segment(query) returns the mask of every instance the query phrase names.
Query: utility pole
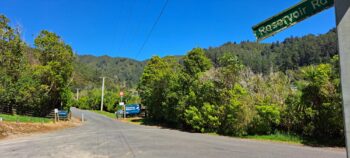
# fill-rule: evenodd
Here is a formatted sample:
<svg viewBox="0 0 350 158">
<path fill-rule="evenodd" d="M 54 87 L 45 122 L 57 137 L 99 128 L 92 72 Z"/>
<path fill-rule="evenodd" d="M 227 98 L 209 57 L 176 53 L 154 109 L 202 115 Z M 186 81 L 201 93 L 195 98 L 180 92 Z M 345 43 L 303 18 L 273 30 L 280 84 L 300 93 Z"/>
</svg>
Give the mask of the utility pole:
<svg viewBox="0 0 350 158">
<path fill-rule="evenodd" d="M 350 153 L 349 155 L 350 147 L 349 149 L 350 142 L 349 137 L 350 139 L 350 0 L 335 0 L 335 6 L 336 20 L 338 39 L 338 43 L 340 63 L 340 69 L 342 90 L 343 104 L 343 109 L 345 132 L 344 132 L 346 140 L 344 141 L 346 142 L 347 158 L 350 158 Z"/>
<path fill-rule="evenodd" d="M 105 77 L 102 77 L 102 90 L 101 103 L 101 111 L 103 111 L 103 106 L 104 92 L 104 87 Z"/>
<path fill-rule="evenodd" d="M 79 100 L 79 89 L 77 87 L 76 91 L 77 89 L 76 96 L 76 100 Z"/>
</svg>

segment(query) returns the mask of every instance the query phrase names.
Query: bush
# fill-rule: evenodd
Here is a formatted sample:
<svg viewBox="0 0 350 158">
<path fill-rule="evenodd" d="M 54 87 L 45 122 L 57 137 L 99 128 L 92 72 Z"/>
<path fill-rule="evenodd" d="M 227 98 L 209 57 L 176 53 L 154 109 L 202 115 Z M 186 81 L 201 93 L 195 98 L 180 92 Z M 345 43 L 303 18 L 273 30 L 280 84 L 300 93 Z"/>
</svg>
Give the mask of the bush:
<svg viewBox="0 0 350 158">
<path fill-rule="evenodd" d="M 253 119 L 252 124 L 250 128 L 250 133 L 259 134 L 269 134 L 273 133 L 275 128 L 279 125 L 280 121 L 280 110 L 277 106 L 272 104 L 273 105 L 260 105 L 256 106 L 257 114 Z"/>
<path fill-rule="evenodd" d="M 184 113 L 185 118 L 185 122 L 189 125 L 194 129 L 197 131 L 204 132 L 205 130 L 204 125 L 203 127 L 204 121 L 200 112 L 196 107 L 192 106 L 189 107 L 189 108 L 185 110 L 185 115 Z"/>
</svg>

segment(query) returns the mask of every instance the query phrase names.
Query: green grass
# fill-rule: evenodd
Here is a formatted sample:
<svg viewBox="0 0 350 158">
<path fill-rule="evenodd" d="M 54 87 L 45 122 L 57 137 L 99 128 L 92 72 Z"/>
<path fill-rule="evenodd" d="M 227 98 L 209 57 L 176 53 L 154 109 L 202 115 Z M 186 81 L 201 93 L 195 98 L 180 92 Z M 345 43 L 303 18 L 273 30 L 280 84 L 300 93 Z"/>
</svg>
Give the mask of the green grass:
<svg viewBox="0 0 350 158">
<path fill-rule="evenodd" d="M 52 120 L 47 118 L 35 117 L 28 116 L 16 115 L 0 114 L 0 117 L 4 120 L 2 121 L 14 122 L 18 121 L 19 122 L 25 122 L 42 123 L 42 122 L 45 123 L 52 122 Z"/>
<path fill-rule="evenodd" d="M 255 135 L 243 136 L 242 138 L 254 139 L 259 140 L 266 140 L 270 141 L 285 142 L 296 144 L 303 144 L 304 140 L 299 136 L 291 134 L 277 133 L 276 134 L 264 135 Z"/>
<path fill-rule="evenodd" d="M 126 118 L 126 121 L 134 124 L 141 125 L 150 125 L 150 124 L 146 119 L 138 117 L 132 117 L 130 118 Z"/>
<path fill-rule="evenodd" d="M 115 119 L 116 117 L 117 116 L 113 113 L 108 112 L 104 111 L 96 110 L 89 110 L 91 111 L 105 116 L 110 118 Z"/>
</svg>

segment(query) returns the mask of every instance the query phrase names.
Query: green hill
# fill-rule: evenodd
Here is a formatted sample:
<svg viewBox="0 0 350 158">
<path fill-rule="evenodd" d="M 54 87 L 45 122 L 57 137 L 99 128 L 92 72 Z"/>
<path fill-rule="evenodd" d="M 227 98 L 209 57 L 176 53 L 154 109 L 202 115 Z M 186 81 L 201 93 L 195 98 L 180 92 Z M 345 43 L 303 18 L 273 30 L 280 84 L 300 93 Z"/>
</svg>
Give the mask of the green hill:
<svg viewBox="0 0 350 158">
<path fill-rule="evenodd" d="M 90 55 L 82 55 L 76 57 L 76 61 L 74 67 L 74 75 L 73 80 L 74 80 L 73 84 L 73 88 L 81 88 L 88 89 L 101 86 L 102 81 L 101 77 L 107 77 L 105 82 L 107 88 L 114 88 L 118 85 L 121 85 L 129 87 L 135 87 L 142 73 L 145 62 L 141 62 L 136 60 L 125 58 L 114 58 L 107 56 L 100 56 L 98 57 Z"/>
<path fill-rule="evenodd" d="M 332 29 L 328 33 L 320 35 L 308 35 L 301 37 L 290 37 L 281 42 L 269 43 L 259 43 L 247 41 L 243 41 L 240 43 L 236 43 L 228 42 L 218 47 L 210 47 L 205 49 L 207 57 L 211 59 L 215 66 L 219 66 L 218 61 L 219 57 L 226 53 L 234 54 L 242 61 L 244 65 L 251 68 L 254 72 L 263 73 L 268 73 L 271 71 L 279 71 L 294 70 L 302 66 L 329 62 L 332 56 L 337 55 L 337 45 L 336 30 Z M 106 82 L 106 88 L 114 88 L 118 85 L 122 84 L 124 86 L 135 88 L 143 71 L 143 69 L 147 61 L 138 61 L 132 59 L 106 56 L 78 55 L 74 67 L 73 88 L 90 89 L 94 87 L 100 87 L 103 79 L 99 78 L 103 76 L 107 77 Z M 181 62 L 183 56 L 173 56 Z"/>
<path fill-rule="evenodd" d="M 331 29 L 328 33 L 319 35 L 312 35 L 312 34 L 301 37 L 292 37 L 288 38 L 281 42 L 270 43 L 268 44 L 244 41 L 239 44 L 230 42 L 226 43 L 221 46 L 213 48 L 209 47 L 206 51 L 207 55 L 213 62 L 217 67 L 219 57 L 225 53 L 235 54 L 243 63 L 246 66 L 251 68 L 255 72 L 269 73 L 271 70 L 276 71 L 296 70 L 298 67 L 322 63 L 329 62 L 332 56 L 338 53 L 337 42 L 336 29 Z"/>
</svg>

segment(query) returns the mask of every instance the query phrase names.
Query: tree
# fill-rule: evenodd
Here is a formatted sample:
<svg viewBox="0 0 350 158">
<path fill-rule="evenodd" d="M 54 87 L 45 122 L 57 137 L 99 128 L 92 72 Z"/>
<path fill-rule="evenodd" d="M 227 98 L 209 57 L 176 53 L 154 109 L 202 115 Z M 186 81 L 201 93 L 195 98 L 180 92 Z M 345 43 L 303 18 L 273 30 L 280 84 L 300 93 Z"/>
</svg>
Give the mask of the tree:
<svg viewBox="0 0 350 158">
<path fill-rule="evenodd" d="M 330 138 L 343 137 L 343 130 L 342 107 L 339 77 L 339 72 L 336 65 L 332 66 L 331 64 L 321 64 L 317 66 L 311 66 L 301 69 L 305 80 L 306 81 L 304 86 L 302 89 L 302 101 L 304 118 L 305 120 L 303 121 L 305 125 L 303 132 L 304 135 L 315 137 L 325 137 Z M 335 63 L 337 63 L 337 59 L 335 59 Z"/>
<path fill-rule="evenodd" d="M 249 126 L 253 116 L 254 112 L 252 109 L 251 99 L 247 92 L 242 86 L 237 83 L 236 82 L 232 89 L 228 89 L 227 91 L 222 91 L 221 98 L 223 102 L 222 103 L 219 108 L 220 114 L 220 121 L 221 125 L 218 132 L 222 134 L 229 135 L 239 135 L 237 136 L 245 135 L 247 134 L 248 126 Z"/>
<path fill-rule="evenodd" d="M 203 49 L 199 48 L 195 48 L 187 54 L 184 58 L 184 72 L 190 75 L 190 76 L 194 76 L 201 72 L 204 72 L 212 67 L 211 61 L 205 56 L 204 51 Z"/>
<path fill-rule="evenodd" d="M 12 112 L 12 108 L 16 106 L 15 96 L 17 92 L 16 85 L 17 81 L 20 79 L 24 66 L 23 55 L 22 51 L 23 47 L 22 42 L 20 38 L 19 31 L 15 30 L 9 26 L 9 19 L 4 16 L 5 15 L 0 15 L 0 73 L 2 74 L 0 77 L 0 86 L 2 90 L 0 92 L 1 97 L 0 98 L 0 103 L 3 107 L 5 105 L 9 107 L 7 112 Z"/>
<path fill-rule="evenodd" d="M 35 40 L 35 45 L 37 49 L 41 52 L 39 58 L 42 65 L 38 66 L 36 69 L 36 73 L 39 77 L 43 86 L 46 87 L 46 91 L 47 97 L 45 102 L 41 109 L 42 111 L 41 115 L 45 115 L 50 112 L 54 108 L 60 108 L 62 103 L 66 105 L 68 104 L 65 99 L 69 95 L 67 89 L 69 87 L 71 76 L 72 78 L 73 67 L 72 62 L 73 64 L 74 58 L 72 48 L 68 45 L 66 45 L 60 37 L 54 33 L 44 30 L 43 29 Z"/>
<path fill-rule="evenodd" d="M 178 88 L 179 102 L 176 109 L 178 114 L 179 122 L 186 124 L 184 113 L 186 109 L 190 106 L 196 106 L 199 110 L 207 100 L 210 98 L 205 99 L 210 92 L 209 88 L 211 83 L 200 79 L 204 74 L 207 71 L 212 67 L 210 60 L 205 56 L 203 48 L 196 48 L 187 53 L 183 60 L 183 66 L 182 71 L 179 72 L 178 81 L 179 86 Z"/>
<path fill-rule="evenodd" d="M 164 103 L 165 93 L 164 92 L 167 87 L 167 81 L 163 79 L 165 78 L 163 77 L 172 72 L 168 64 L 161 59 L 160 57 L 156 56 L 154 56 L 148 61 L 146 66 L 145 67 L 139 84 L 138 89 L 141 99 L 142 104 L 146 106 L 149 112 L 149 116 L 153 119 L 156 120 L 160 120 L 164 119 L 164 116 L 165 108 L 163 108 Z"/>
</svg>

